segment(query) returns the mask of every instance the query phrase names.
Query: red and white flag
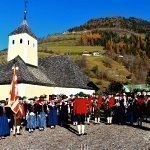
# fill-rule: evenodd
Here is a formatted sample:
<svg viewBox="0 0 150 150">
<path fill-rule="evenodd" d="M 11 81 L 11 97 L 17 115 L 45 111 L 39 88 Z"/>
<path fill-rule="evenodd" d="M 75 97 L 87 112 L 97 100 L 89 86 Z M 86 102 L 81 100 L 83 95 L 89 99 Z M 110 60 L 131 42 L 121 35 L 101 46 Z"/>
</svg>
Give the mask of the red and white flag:
<svg viewBox="0 0 150 150">
<path fill-rule="evenodd" d="M 8 101 L 8 106 L 10 106 L 12 110 L 15 114 L 19 111 L 19 102 L 18 97 L 19 99 L 18 92 L 18 83 L 16 71 L 16 67 L 13 68 L 14 73 L 13 71 L 13 77 L 11 85 L 10 98 L 9 103 Z"/>
</svg>

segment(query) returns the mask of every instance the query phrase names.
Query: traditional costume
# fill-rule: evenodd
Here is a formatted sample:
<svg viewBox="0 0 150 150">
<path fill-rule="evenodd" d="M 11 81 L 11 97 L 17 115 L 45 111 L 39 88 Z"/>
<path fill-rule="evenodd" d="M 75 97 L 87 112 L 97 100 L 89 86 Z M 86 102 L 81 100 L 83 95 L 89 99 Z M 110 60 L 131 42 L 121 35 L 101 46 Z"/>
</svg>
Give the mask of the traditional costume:
<svg viewBox="0 0 150 150">
<path fill-rule="evenodd" d="M 46 104 L 45 104 L 42 102 L 41 104 L 40 102 L 38 106 L 37 104 L 37 108 L 38 120 L 38 126 L 40 131 L 41 131 L 45 130 L 43 129 L 46 128 L 46 122 L 47 108 Z"/>
<path fill-rule="evenodd" d="M 5 109 L 3 105 L 1 103 L 0 105 L 0 139 L 5 137 L 6 136 L 10 134 L 9 124 L 8 123 L 8 119 L 5 113 Z"/>
<path fill-rule="evenodd" d="M 67 103 L 63 102 L 61 108 L 59 112 L 60 119 L 60 123 L 62 127 L 63 126 L 67 124 L 68 124 L 68 107 Z"/>
<path fill-rule="evenodd" d="M 25 113 L 24 107 L 24 103 L 20 102 L 19 103 L 18 106 L 19 104 L 19 109 L 15 116 L 16 117 L 16 121 L 14 121 L 14 126 L 13 133 L 14 131 L 13 135 L 15 135 L 17 133 L 17 135 L 21 135 L 20 130 L 21 125 L 23 121 L 23 117 L 24 119 L 26 114 Z M 16 131 L 17 129 L 17 132 Z"/>
<path fill-rule="evenodd" d="M 98 107 L 98 102 L 96 100 L 94 104 L 93 103 L 94 111 L 94 118 L 95 124 L 100 123 L 100 107 Z"/>
<path fill-rule="evenodd" d="M 48 106 L 49 110 L 48 117 L 48 126 L 52 127 L 50 128 L 55 128 L 55 127 L 58 123 L 57 110 L 57 108 L 54 102 L 51 102 Z"/>
<path fill-rule="evenodd" d="M 78 125 L 77 124 L 77 117 L 75 113 L 74 112 L 74 100 L 71 104 L 71 119 L 74 126 Z"/>
<path fill-rule="evenodd" d="M 113 115 L 112 109 L 115 103 L 115 101 L 114 97 L 107 97 L 106 101 L 104 102 L 106 103 L 105 107 L 105 111 L 107 120 L 107 124 L 110 124 L 108 125 L 112 124 L 112 113 Z"/>
<path fill-rule="evenodd" d="M 5 107 L 6 116 L 7 116 L 10 130 L 12 132 L 13 131 L 14 119 L 14 114 L 10 107 Z"/>
<path fill-rule="evenodd" d="M 88 126 L 90 123 L 91 116 L 92 108 L 92 97 L 89 96 L 87 99 L 87 110 L 86 119 Z"/>
<path fill-rule="evenodd" d="M 84 95 L 81 91 L 78 96 L 79 97 L 75 99 L 74 106 L 74 114 L 78 115 L 77 116 L 78 128 L 78 133 L 79 137 L 80 135 L 84 135 L 86 134 L 85 131 L 85 116 L 87 113 L 87 102 L 86 98 L 83 97 Z"/>
<path fill-rule="evenodd" d="M 134 117 L 134 107 L 133 106 L 134 102 L 133 98 L 130 97 L 127 101 L 126 105 L 127 109 L 126 116 L 126 121 L 131 123 L 129 124 L 132 125 L 133 125 Z"/>
<path fill-rule="evenodd" d="M 26 128 L 28 129 L 29 133 L 33 132 L 34 130 L 37 126 L 37 118 L 35 112 L 35 108 L 33 104 L 28 104 L 27 107 L 27 114 L 26 118 L 27 120 L 27 124 Z"/>
<path fill-rule="evenodd" d="M 136 114 L 138 126 L 142 126 L 143 115 L 144 105 L 144 95 L 141 95 L 137 97 L 136 102 Z"/>
</svg>

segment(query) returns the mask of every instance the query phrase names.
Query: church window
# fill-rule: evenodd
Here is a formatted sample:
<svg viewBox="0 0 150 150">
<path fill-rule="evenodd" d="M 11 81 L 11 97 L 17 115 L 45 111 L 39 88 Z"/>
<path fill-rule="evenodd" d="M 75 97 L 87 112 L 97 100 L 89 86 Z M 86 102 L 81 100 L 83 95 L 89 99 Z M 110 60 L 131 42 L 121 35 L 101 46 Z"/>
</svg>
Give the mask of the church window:
<svg viewBox="0 0 150 150">
<path fill-rule="evenodd" d="M 33 42 L 33 47 L 35 47 L 35 44 Z"/>
<path fill-rule="evenodd" d="M 28 46 L 30 43 L 28 39 L 28 41 Z"/>
<path fill-rule="evenodd" d="M 15 44 L 15 40 L 12 40 L 12 44 L 14 45 Z"/>
<path fill-rule="evenodd" d="M 20 38 L 20 44 L 24 43 L 23 42 L 22 38 L 21 40 Z"/>
</svg>

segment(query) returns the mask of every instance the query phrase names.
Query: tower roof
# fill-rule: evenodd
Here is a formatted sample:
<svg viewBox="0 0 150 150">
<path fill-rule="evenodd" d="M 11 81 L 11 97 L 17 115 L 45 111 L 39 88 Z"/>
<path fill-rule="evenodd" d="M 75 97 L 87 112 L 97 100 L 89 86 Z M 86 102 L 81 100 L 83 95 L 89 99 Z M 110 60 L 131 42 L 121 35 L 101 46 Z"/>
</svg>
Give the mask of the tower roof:
<svg viewBox="0 0 150 150">
<path fill-rule="evenodd" d="M 34 38 L 36 38 L 36 37 L 32 31 L 31 30 L 29 26 L 28 25 L 26 20 L 23 20 L 22 24 L 16 29 L 8 35 L 15 35 L 23 33 L 27 33 L 28 34 Z"/>
<path fill-rule="evenodd" d="M 28 34 L 34 38 L 38 39 L 36 37 L 32 32 L 29 26 L 28 27 L 27 18 L 27 6 L 28 0 L 24 0 L 24 17 L 23 21 L 19 27 L 9 34 L 10 35 L 15 35 L 23 33 L 27 33 Z"/>
</svg>

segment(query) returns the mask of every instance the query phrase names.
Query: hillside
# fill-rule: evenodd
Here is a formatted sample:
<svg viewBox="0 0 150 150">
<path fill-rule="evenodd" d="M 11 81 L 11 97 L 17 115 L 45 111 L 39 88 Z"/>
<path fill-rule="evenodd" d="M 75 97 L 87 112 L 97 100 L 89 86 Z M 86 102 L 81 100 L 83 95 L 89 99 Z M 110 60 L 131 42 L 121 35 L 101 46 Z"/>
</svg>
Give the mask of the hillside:
<svg viewBox="0 0 150 150">
<path fill-rule="evenodd" d="M 90 20 L 86 23 L 77 27 L 71 28 L 67 31 L 71 32 L 76 31 L 76 32 L 79 31 L 83 31 L 95 29 L 100 28 L 117 28 L 126 29 L 126 31 L 133 31 L 137 33 L 147 33 L 145 32 L 150 31 L 150 22 L 148 21 L 137 18 L 132 17 L 128 18 L 120 17 L 108 17 L 104 18 L 92 19 Z"/>
<path fill-rule="evenodd" d="M 78 64 L 82 71 L 86 73 L 91 80 L 100 87 L 101 91 L 105 91 L 109 84 L 113 81 L 117 81 L 126 84 L 134 84 L 145 83 L 148 71 L 150 68 L 150 34 L 146 31 L 149 31 L 150 23 L 141 19 L 133 18 L 126 19 L 122 17 L 113 18 L 93 19 L 89 21 L 83 26 L 73 28 L 61 34 L 48 35 L 45 38 L 39 39 L 39 45 L 38 49 L 39 53 L 39 57 L 46 57 L 50 55 L 68 55 Z M 0 62 L 6 61 L 6 57 L 7 51 L 0 51 Z M 92 56 L 93 52 L 98 52 L 99 56 Z M 91 56 L 83 56 L 85 53 Z M 104 23 L 99 25 L 98 25 L 100 21 Z M 119 29 L 116 25 L 120 24 Z M 133 23 L 137 25 L 132 25 Z M 137 26 L 136 28 L 133 26 Z"/>
</svg>

